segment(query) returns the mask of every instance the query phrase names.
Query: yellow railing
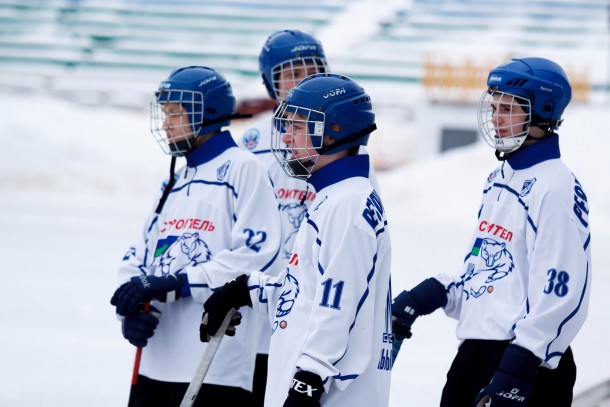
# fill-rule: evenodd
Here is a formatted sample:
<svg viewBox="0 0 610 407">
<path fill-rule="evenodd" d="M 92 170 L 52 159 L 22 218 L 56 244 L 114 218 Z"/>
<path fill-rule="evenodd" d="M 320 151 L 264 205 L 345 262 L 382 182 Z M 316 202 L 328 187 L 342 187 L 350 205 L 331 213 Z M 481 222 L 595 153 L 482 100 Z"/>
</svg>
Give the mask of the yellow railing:
<svg viewBox="0 0 610 407">
<path fill-rule="evenodd" d="M 424 62 L 424 68 L 422 83 L 425 93 L 431 101 L 442 103 L 473 103 L 477 101 L 485 89 L 485 85 L 488 73 L 495 66 L 499 65 L 502 61 L 495 61 L 488 63 L 482 63 L 469 59 L 459 62 L 427 57 Z M 573 101 L 585 102 L 589 100 L 590 85 L 589 74 L 581 69 L 576 71 L 567 66 L 566 70 L 571 81 L 573 96 Z"/>
</svg>

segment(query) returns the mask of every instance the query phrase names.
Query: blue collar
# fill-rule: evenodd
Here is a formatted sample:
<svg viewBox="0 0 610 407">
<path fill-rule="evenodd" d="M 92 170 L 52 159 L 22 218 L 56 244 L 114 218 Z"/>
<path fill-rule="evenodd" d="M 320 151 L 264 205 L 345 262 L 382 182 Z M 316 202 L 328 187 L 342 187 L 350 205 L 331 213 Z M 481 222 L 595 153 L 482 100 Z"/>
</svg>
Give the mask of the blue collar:
<svg viewBox="0 0 610 407">
<path fill-rule="evenodd" d="M 369 155 L 354 155 L 345 157 L 330 163 L 325 166 L 312 175 L 307 181 L 309 183 L 314 186 L 315 190 L 318 192 L 328 186 L 349 178 L 361 176 L 362 177 L 368 178 L 369 170 Z"/>
<path fill-rule="evenodd" d="M 514 170 L 520 170 L 528 168 L 547 160 L 560 158 L 559 139 L 558 135 L 553 135 L 524 148 L 519 149 L 507 158 L 507 161 Z"/>
<path fill-rule="evenodd" d="M 211 138 L 200 146 L 185 155 L 188 167 L 195 167 L 210 161 L 221 154 L 228 149 L 233 147 L 237 147 L 237 145 L 233 139 L 229 131 L 223 131 L 211 137 Z"/>
</svg>

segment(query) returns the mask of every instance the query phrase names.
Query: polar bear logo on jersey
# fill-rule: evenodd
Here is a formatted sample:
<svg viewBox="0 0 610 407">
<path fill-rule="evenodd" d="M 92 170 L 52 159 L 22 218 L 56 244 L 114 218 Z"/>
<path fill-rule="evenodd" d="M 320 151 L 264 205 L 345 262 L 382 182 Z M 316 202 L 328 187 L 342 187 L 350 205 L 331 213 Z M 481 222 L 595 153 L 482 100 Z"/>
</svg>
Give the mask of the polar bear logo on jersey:
<svg viewBox="0 0 610 407">
<path fill-rule="evenodd" d="M 293 247 L 295 238 L 301 223 L 305 217 L 306 211 L 306 206 L 293 203 L 286 205 L 282 205 L 280 210 L 284 212 L 288 218 L 289 222 L 293 226 L 293 230 L 287 233 L 288 237 L 285 239 L 284 246 L 284 257 L 289 259 Z"/>
<path fill-rule="evenodd" d="M 279 299 L 276 311 L 276 317 L 283 317 L 287 315 L 291 312 L 294 303 L 300 292 L 298 280 L 293 276 L 287 273 L 284 280 L 282 287 L 282 292 Z"/>
<path fill-rule="evenodd" d="M 198 233 L 184 233 L 164 252 L 159 261 L 159 267 L 163 276 L 176 273 L 185 267 L 192 266 L 209 261 L 212 255 L 206 243 L 200 238 Z"/>
<path fill-rule="evenodd" d="M 514 264 L 512 256 L 506 249 L 506 244 L 497 242 L 491 239 L 484 239 L 481 244 L 480 256 L 484 260 L 487 268 L 479 271 L 480 272 L 484 272 L 493 271 L 487 278 L 485 282 L 490 283 L 505 277 L 507 275 L 514 270 Z"/>
<path fill-rule="evenodd" d="M 485 267 L 474 270 L 474 263 L 470 264 L 468 270 L 462 277 L 463 282 L 471 281 L 471 286 L 469 291 L 464 290 L 467 301 L 471 296 L 477 298 L 481 296 L 486 292 L 492 292 L 494 288 L 490 284 L 505 277 L 514 270 L 514 263 L 512 255 L 506 248 L 506 244 L 498 242 L 492 239 L 487 238 L 481 240 L 480 249 L 478 255 L 485 263 Z"/>
</svg>

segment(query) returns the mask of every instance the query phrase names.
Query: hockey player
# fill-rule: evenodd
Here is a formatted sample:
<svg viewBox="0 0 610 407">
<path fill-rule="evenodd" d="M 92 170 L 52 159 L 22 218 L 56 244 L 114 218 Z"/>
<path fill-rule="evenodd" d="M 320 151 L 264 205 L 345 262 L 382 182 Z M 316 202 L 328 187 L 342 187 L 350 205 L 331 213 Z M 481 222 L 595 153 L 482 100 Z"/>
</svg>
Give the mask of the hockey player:
<svg viewBox="0 0 610 407">
<path fill-rule="evenodd" d="M 316 195 L 298 230 L 286 268 L 276 277 L 263 274 L 239 277 L 214 293 L 204 306 L 209 323 L 202 326 L 200 339 L 204 340 L 218 329 L 220 320 L 229 308 L 248 305 L 268 316 L 272 329 L 265 406 L 385 406 L 389 400 L 391 339 L 390 242 L 383 206 L 369 178 L 369 156 L 358 154 L 359 147 L 367 144 L 371 132 L 375 129 L 374 116 L 369 96 L 352 79 L 336 74 L 316 74 L 306 78 L 289 92 L 274 114 L 272 149 L 281 167 L 290 177 L 306 181 L 315 188 Z"/>
<path fill-rule="evenodd" d="M 411 337 L 410 327 L 416 318 L 442 307 L 447 315 L 458 320 L 456 333 L 461 345 L 448 373 L 440 406 L 474 406 L 486 399 L 491 399 L 491 406 L 571 406 L 576 369 L 570 344 L 586 319 L 591 283 L 590 235 L 587 197 L 581 184 L 560 159 L 558 129 L 562 115 L 571 98 L 571 87 L 565 71 L 554 62 L 540 58 L 514 59 L 491 70 L 487 80 L 488 87 L 479 104 L 479 127 L 484 138 L 494 149 L 502 164 L 487 177 L 474 233 L 463 266 L 452 274 L 441 274 L 425 280 L 410 291 L 404 291 L 395 298 L 392 307 L 395 337 Z"/>
<path fill-rule="evenodd" d="M 329 66 L 321 42 L 309 33 L 295 29 L 276 31 L 268 37 L 259 55 L 259 67 L 263 82 L 270 98 L 276 100 L 278 104 L 284 99 L 290 90 L 306 77 L 312 74 L 329 72 Z M 262 115 L 244 134 L 241 147 L 254 153 L 265 165 L 271 176 L 279 202 L 283 236 L 282 249 L 275 264 L 266 272 L 276 275 L 286 267 L 299 226 L 305 215 L 308 207 L 315 198 L 315 192 L 304 180 L 287 176 L 273 155 L 271 148 L 271 135 L 272 113 Z M 268 354 L 271 331 L 270 327 L 263 327 L 257 358 L 253 387 L 254 405 L 262 407 L 266 383 Z M 376 190 L 379 191 L 372 164 L 370 170 L 370 177 Z M 365 149 L 362 145 L 360 153 L 367 154 Z"/>
<path fill-rule="evenodd" d="M 205 349 L 194 334 L 201 320 L 201 305 L 214 290 L 238 275 L 265 271 L 277 256 L 280 248 L 281 232 L 276 200 L 270 180 L 264 167 L 254 156 L 238 148 L 229 131 L 221 129 L 241 115 L 235 114 L 235 101 L 230 84 L 219 72 L 204 66 L 190 66 L 175 70 L 159 86 L 151 106 L 151 131 L 164 151 L 173 156 L 170 180 L 166 182 L 155 212 L 150 214 L 139 241 L 128 251 L 119 270 L 120 285 L 111 300 L 122 320 L 123 335 L 130 343 L 143 349 L 135 406 L 179 406 Z M 236 335 L 223 341 L 206 377 L 195 406 L 232 405 L 249 405 L 257 344 L 248 339 L 259 334 L 261 323 L 249 323 L 249 310 L 244 310 L 241 330 Z M 175 157 L 184 157 L 187 164 L 174 174 Z M 155 313 L 143 312 L 143 304 L 149 301 Z"/>
</svg>

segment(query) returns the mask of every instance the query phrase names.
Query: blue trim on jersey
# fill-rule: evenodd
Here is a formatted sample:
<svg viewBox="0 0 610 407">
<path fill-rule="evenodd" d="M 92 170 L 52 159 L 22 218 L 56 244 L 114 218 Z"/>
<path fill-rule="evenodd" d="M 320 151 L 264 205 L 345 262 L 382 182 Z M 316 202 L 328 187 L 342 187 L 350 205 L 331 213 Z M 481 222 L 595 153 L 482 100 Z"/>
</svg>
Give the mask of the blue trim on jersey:
<svg viewBox="0 0 610 407">
<path fill-rule="evenodd" d="M 520 148 L 510 155 L 507 160 L 510 166 L 515 170 L 522 170 L 533 166 L 547 160 L 560 158 L 559 139 L 557 135 L 553 135 L 553 136 L 543 139 L 529 146 Z"/>
<path fill-rule="evenodd" d="M 188 167 L 196 167 L 212 160 L 230 148 L 237 147 L 237 145 L 233 139 L 229 131 L 222 131 L 212 137 L 193 151 L 186 154 L 185 155 Z"/>
<path fill-rule="evenodd" d="M 361 308 L 369 294 L 369 285 L 372 278 L 375 273 L 376 268 L 377 254 L 376 252 L 373 258 L 373 265 L 367 277 L 367 287 L 363 295 L 358 303 L 356 310 L 356 313 L 353 321 L 349 329 L 349 333 L 351 331 L 355 325 L 359 312 Z"/>
<path fill-rule="evenodd" d="M 388 223 L 386 219 L 384 222 L 384 227 L 380 229 L 376 232 L 376 236 L 378 236 L 382 233 L 386 231 L 386 227 L 388 226 Z"/>
<path fill-rule="evenodd" d="M 545 361 L 549 361 L 552 357 L 560 357 L 564 354 L 560 352 L 555 352 L 549 353 L 549 350 L 554 341 L 560 336 L 563 326 L 577 314 L 581 306 L 587 290 L 587 285 L 589 274 L 589 264 L 587 261 L 585 279 L 579 301 L 577 306 L 561 323 L 558 328 L 556 337 L 551 341 L 549 343 L 547 347 Z"/>
<path fill-rule="evenodd" d="M 324 274 L 324 269 L 320 263 L 318 262 L 317 266 L 318 270 L 323 277 Z"/>
<path fill-rule="evenodd" d="M 353 374 L 349 375 L 337 375 L 333 376 L 333 379 L 344 381 L 349 380 L 353 380 L 359 377 L 359 375 L 357 374 Z"/>
<path fill-rule="evenodd" d="M 270 149 L 266 150 L 262 150 L 256 151 L 252 151 L 252 153 L 256 155 L 260 154 L 264 154 L 271 153 L 274 151 Z"/>
<path fill-rule="evenodd" d="M 492 187 L 497 187 L 501 189 L 505 190 L 512 194 L 516 196 L 517 200 L 517 202 L 521 204 L 525 211 L 528 211 L 529 208 L 521 198 L 519 193 L 507 185 L 498 183 L 494 183 Z M 528 213 L 527 218 L 528 222 L 532 228 L 535 233 L 537 233 L 537 228 L 530 216 Z"/>
<path fill-rule="evenodd" d="M 235 187 L 230 184 L 226 182 L 218 182 L 199 180 L 192 180 L 187 183 L 171 190 L 172 195 L 173 193 L 178 192 L 185 188 L 189 188 L 193 184 L 199 184 L 210 185 L 223 186 L 232 191 L 233 194 L 235 198 L 238 198 L 238 194 L 235 189 Z"/>
<path fill-rule="evenodd" d="M 311 225 L 317 233 L 319 233 L 319 229 L 317 226 L 310 218 L 309 212 L 306 212 L 305 215 L 307 222 L 307 224 Z"/>
<path fill-rule="evenodd" d="M 315 187 L 317 194 L 324 188 L 331 185 L 352 177 L 361 177 L 368 178 L 369 170 L 369 156 L 364 154 L 360 155 L 348 156 L 332 162 L 321 168 L 306 181 Z"/>
<path fill-rule="evenodd" d="M 263 272 L 267 270 L 275 261 L 279 254 L 281 249 L 281 247 L 280 247 L 271 260 L 260 270 L 259 271 Z"/>
<path fill-rule="evenodd" d="M 266 287 L 271 287 L 278 288 L 282 287 L 283 283 L 268 283 L 263 287 L 261 287 L 261 286 L 257 284 L 257 285 L 248 286 L 249 291 L 258 290 L 258 295 L 257 295 L 259 303 L 268 303 L 268 299 L 267 299 L 263 297 L 264 289 Z"/>
<path fill-rule="evenodd" d="M 589 235 L 588 235 L 586 240 L 583 246 L 583 249 L 586 251 L 590 243 L 591 236 L 590 232 Z"/>
</svg>

